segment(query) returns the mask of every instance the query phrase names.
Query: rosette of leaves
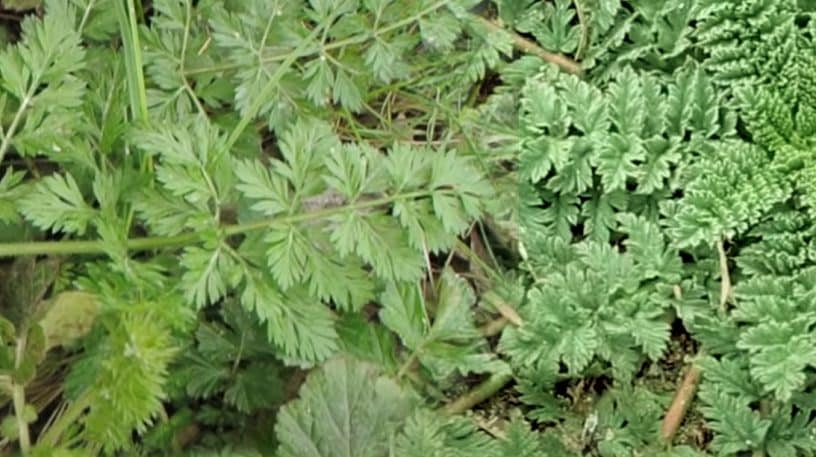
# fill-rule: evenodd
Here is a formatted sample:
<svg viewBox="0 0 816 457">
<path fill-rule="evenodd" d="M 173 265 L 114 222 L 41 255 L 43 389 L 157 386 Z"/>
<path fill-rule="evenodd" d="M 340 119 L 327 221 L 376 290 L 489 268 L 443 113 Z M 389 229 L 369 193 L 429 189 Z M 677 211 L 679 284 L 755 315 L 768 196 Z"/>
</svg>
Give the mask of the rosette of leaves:
<svg viewBox="0 0 816 457">
<path fill-rule="evenodd" d="M 658 227 L 643 218 L 627 214 L 618 214 L 627 237 L 623 243 L 625 250 L 592 240 L 569 244 L 562 240 L 539 237 L 527 241 L 533 268 L 530 273 L 535 278 L 519 311 L 525 324 L 518 328 L 507 328 L 502 335 L 500 349 L 509 355 L 514 366 L 559 374 L 562 363 L 569 376 L 578 377 L 592 364 L 601 363 L 601 370 L 610 367 L 615 381 L 628 383 L 646 356 L 653 361 L 661 357 L 669 337 L 671 284 L 681 279 L 682 270 L 679 258 L 668 245 Z"/>
<path fill-rule="evenodd" d="M 680 173 L 694 157 L 710 148 L 707 141 L 734 136 L 735 117 L 719 107 L 717 95 L 706 73 L 701 67 L 689 64 L 667 80 L 628 68 L 620 72 L 613 82 L 602 89 L 575 77 L 551 72 L 543 72 L 529 79 L 522 92 L 520 120 L 523 134 L 520 159 L 520 175 L 524 205 L 531 208 L 521 220 L 522 228 L 530 224 L 530 230 L 545 230 L 551 235 L 571 240 L 573 234 L 603 241 L 611 240 L 619 226 L 615 213 L 630 212 L 656 222 L 660 216 L 660 204 L 681 189 Z"/>
</svg>

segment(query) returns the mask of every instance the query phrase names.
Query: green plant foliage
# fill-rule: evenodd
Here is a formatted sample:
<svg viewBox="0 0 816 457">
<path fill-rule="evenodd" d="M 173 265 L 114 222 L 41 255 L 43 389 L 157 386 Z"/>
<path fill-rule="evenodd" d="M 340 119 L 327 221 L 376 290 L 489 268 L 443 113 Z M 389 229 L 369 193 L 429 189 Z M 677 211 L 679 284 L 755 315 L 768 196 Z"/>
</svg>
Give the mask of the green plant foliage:
<svg viewBox="0 0 816 457">
<path fill-rule="evenodd" d="M 441 276 L 437 291 L 436 306 L 432 307 L 426 306 L 426 300 L 418 288 L 400 284 L 389 284 L 381 298 L 383 308 L 379 316 L 384 325 L 400 337 L 404 345 L 421 364 L 431 372 L 433 377 L 440 380 L 448 378 L 456 371 L 463 375 L 471 373 L 497 372 L 505 368 L 502 363 L 484 352 L 484 342 L 473 322 L 472 309 L 475 297 L 467 282 L 447 269 Z M 427 307 L 435 310 L 433 317 L 427 314 Z"/>
<path fill-rule="evenodd" d="M 667 249 L 657 227 L 635 216 L 619 213 L 620 219 L 629 237 L 625 242 L 626 252 L 622 253 L 608 245 L 591 241 L 570 245 L 560 241 L 535 246 L 537 253 L 553 263 L 536 269 L 536 273 L 546 272 L 547 282 L 529 289 L 526 305 L 521 309 L 525 325 L 522 329 L 509 329 L 503 334 L 501 347 L 519 366 L 548 365 L 555 370 L 562 361 L 570 373 L 579 374 L 597 358 L 611 365 L 616 378 L 630 380 L 644 355 L 655 361 L 661 358 L 669 337 L 669 326 L 665 319 L 670 290 L 660 287 L 658 281 L 674 282 L 680 279 L 680 263 Z"/>
<path fill-rule="evenodd" d="M 26 14 L 3 16 L 11 32 L 0 48 L 0 219 L 3 225 L 0 257 L 15 259 L 3 267 L 0 370 L 3 446 L 26 455 L 164 455 L 168 452 L 223 455 L 301 455 L 306 437 L 326 452 L 336 452 L 335 437 L 352 438 L 345 455 L 382 455 L 389 438 L 412 411 L 392 402 L 407 397 L 406 379 L 455 384 L 467 376 L 506 370 L 478 330 L 476 283 L 449 266 L 441 274 L 435 269 L 484 218 L 497 191 L 492 174 L 513 182 L 486 146 L 490 133 L 460 113 L 479 108 L 479 84 L 513 54 L 513 34 L 478 17 L 475 1 L 331 0 L 310 1 L 50 0 L 7 8 L 39 7 Z M 328 415 L 372 416 L 337 436 L 332 422 L 316 421 L 311 412 L 322 404 Z M 403 305 L 430 317 L 426 327 L 409 328 L 398 313 Z M 381 390 L 365 404 L 354 405 L 360 395 L 371 395 L 370 377 L 379 370 L 398 377 L 379 381 Z M 398 295 L 433 283 L 433 298 Z M 325 375 L 309 378 L 297 401 L 298 378 L 309 369 Z M 348 375 L 346 392 L 336 390 L 334 382 L 342 370 Z M 370 366 L 350 361 L 350 354 L 369 361 Z"/>
<path fill-rule="evenodd" d="M 585 48 L 588 73 L 583 79 L 532 65 L 519 86 L 521 228 L 524 265 L 530 278 L 521 312 L 526 325 L 504 331 L 501 347 L 519 367 L 521 400 L 530 408 L 528 416 L 544 423 L 572 423 L 574 401 L 554 392 L 564 380 L 610 378 L 615 388 L 641 383 L 645 368 L 666 355 L 670 325 L 687 333 L 706 355 L 699 363 L 703 376 L 698 401 L 689 414 L 712 434 L 705 449 L 718 455 L 811 455 L 813 450 L 812 404 L 802 399 L 812 394 L 811 248 L 812 186 L 812 114 L 812 10 L 800 2 L 750 2 L 617 2 L 609 9 L 583 2 L 497 2 L 501 16 L 539 41 L 573 54 Z M 604 455 L 630 455 L 655 444 L 657 425 L 638 430 L 636 417 L 626 418 L 612 440 L 580 441 L 583 451 Z M 583 35 L 592 37 L 606 10 L 626 20 L 609 19 L 619 38 L 603 41 L 605 50 L 593 54 L 594 38 L 582 49 Z M 632 326 L 617 337 L 617 318 Z M 604 399 L 593 412 L 581 416 L 584 424 L 598 414 Z M 669 455 L 698 455 L 693 446 Z M 648 323 L 636 317 L 647 309 L 652 309 Z M 669 386 L 658 384 L 649 388 L 657 394 Z M 621 370 L 628 353 L 630 367 Z M 561 440 L 574 441 L 567 432 Z"/>
<path fill-rule="evenodd" d="M 282 369 L 266 341 L 266 334 L 248 314 L 235 304 L 222 311 L 224 323 L 202 323 L 196 331 L 196 348 L 186 353 L 176 374 L 181 378 L 187 395 L 194 398 L 207 399 L 216 396 L 223 396 L 223 402 L 243 413 L 249 413 L 261 409 L 270 408 L 281 401 L 280 395 L 282 391 L 281 380 L 277 375 Z"/>
<path fill-rule="evenodd" d="M 816 3 L 804 0 L 491 0 L 48 0 L 4 2 L 0 31 L 0 454 L 31 456 L 369 456 L 800 457 L 816 455 L 816 223 L 816 32 Z M 670 428 L 675 402 L 684 406 L 679 428 Z M 693 389 L 677 389 L 685 373 Z"/>
<path fill-rule="evenodd" d="M 276 432 L 281 443 L 280 456 L 376 456 L 387 455 L 389 437 L 412 409 L 411 396 L 390 379 L 378 376 L 375 369 L 371 366 L 344 359 L 337 359 L 327 363 L 309 378 L 300 390 L 300 398 L 288 404 L 280 411 Z"/>
</svg>

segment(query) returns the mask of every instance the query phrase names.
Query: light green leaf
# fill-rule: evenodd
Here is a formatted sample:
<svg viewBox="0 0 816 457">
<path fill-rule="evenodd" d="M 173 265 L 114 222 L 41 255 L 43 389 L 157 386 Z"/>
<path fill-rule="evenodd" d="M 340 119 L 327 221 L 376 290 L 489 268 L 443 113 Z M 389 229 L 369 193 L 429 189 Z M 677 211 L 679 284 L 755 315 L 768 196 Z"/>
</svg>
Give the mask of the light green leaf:
<svg viewBox="0 0 816 457">
<path fill-rule="evenodd" d="M 19 204 L 21 213 L 36 226 L 44 230 L 62 231 L 79 235 L 84 234 L 90 221 L 96 216 L 96 211 L 87 204 L 76 182 L 71 174 L 67 173 L 63 175 L 57 174 L 44 177 L 35 184 L 32 191 L 23 197 Z"/>
<path fill-rule="evenodd" d="M 380 299 L 383 307 L 379 314 L 380 319 L 384 325 L 399 335 L 405 345 L 410 348 L 415 350 L 420 347 L 426 336 L 430 326 L 424 307 L 424 300 L 418 287 L 412 284 L 400 283 L 389 283 Z"/>
<path fill-rule="evenodd" d="M 275 433 L 280 444 L 278 455 L 282 457 L 379 457 L 387 455 L 390 438 L 404 419 L 413 409 L 410 395 L 390 379 L 383 377 L 370 365 L 348 359 L 336 359 L 328 362 L 310 376 L 300 390 L 299 398 L 287 404 L 280 410 L 275 428 Z"/>
</svg>

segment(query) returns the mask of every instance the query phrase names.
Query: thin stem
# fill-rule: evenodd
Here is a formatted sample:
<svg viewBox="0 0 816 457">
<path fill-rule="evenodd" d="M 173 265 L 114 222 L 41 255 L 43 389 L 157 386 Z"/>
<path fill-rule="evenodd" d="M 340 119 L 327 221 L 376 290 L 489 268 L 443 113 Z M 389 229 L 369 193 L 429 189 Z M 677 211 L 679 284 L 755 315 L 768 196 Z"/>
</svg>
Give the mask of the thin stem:
<svg viewBox="0 0 816 457">
<path fill-rule="evenodd" d="M 496 373 L 491 376 L 473 389 L 451 402 L 442 409 L 443 413 L 449 415 L 460 414 L 468 410 L 492 396 L 510 382 L 513 378 L 511 373 Z"/>
<path fill-rule="evenodd" d="M 181 75 L 184 85 L 185 90 L 188 94 L 202 116 L 206 117 L 207 113 L 199 100 L 197 95 L 190 85 L 189 82 L 184 74 L 185 65 L 188 46 L 192 13 L 191 12 L 191 2 L 187 1 L 185 4 L 185 19 L 184 32 L 182 42 L 182 48 L 180 54 L 179 62 Z M 209 181 L 208 177 L 205 173 L 205 178 Z"/>
<path fill-rule="evenodd" d="M 141 51 L 135 5 L 133 0 L 126 0 L 125 4 L 117 1 L 117 9 L 128 73 L 128 89 L 130 100 L 132 116 L 140 122 L 145 123 L 149 120 Z"/>
<path fill-rule="evenodd" d="M 491 29 L 504 31 L 510 34 L 512 40 L 515 47 L 526 53 L 534 55 L 558 66 L 569 73 L 578 74 L 582 72 L 581 65 L 568 57 L 561 54 L 552 53 L 541 48 L 538 44 L 515 33 L 506 30 L 501 26 L 488 19 L 478 16 L 473 16 L 483 25 Z"/>
<path fill-rule="evenodd" d="M 441 391 L 431 383 L 425 381 L 420 375 L 415 372 L 409 370 L 405 374 L 406 378 L 419 388 L 423 390 L 431 397 L 436 400 L 440 401 L 444 401 L 445 397 L 444 393 Z"/>
<path fill-rule="evenodd" d="M 500 315 L 509 321 L 515 326 L 520 327 L 524 324 L 522 319 L 517 312 L 514 306 L 512 306 L 505 301 L 499 294 L 492 290 L 488 290 L 483 293 L 482 299 L 496 308 Z"/>
<path fill-rule="evenodd" d="M 400 379 L 405 376 L 418 360 L 419 352 L 422 348 L 421 348 L 416 351 L 412 352 L 408 359 L 406 360 L 400 368 L 397 374 L 397 379 Z"/>
<path fill-rule="evenodd" d="M 12 388 L 12 397 L 15 416 L 18 432 L 18 439 L 21 451 L 23 455 L 28 455 L 31 447 L 31 442 L 28 424 L 25 417 L 25 388 L 24 384 L 14 381 Z M 17 340 L 15 351 L 15 369 L 19 369 L 22 364 L 25 353 L 27 342 L 27 338 L 24 332 Z"/>
<path fill-rule="evenodd" d="M 728 261 L 722 240 L 718 240 L 716 245 L 718 253 L 721 277 L 720 306 L 723 312 L 727 312 L 727 304 L 733 297 L 733 292 L 728 265 Z"/>
<path fill-rule="evenodd" d="M 224 233 L 229 236 L 240 234 L 251 231 L 267 228 L 272 225 L 281 224 L 289 224 L 309 221 L 327 217 L 347 211 L 353 211 L 371 208 L 391 203 L 404 199 L 412 199 L 424 197 L 431 195 L 434 191 L 416 191 L 359 202 L 349 205 L 322 209 L 317 211 L 301 213 L 283 217 L 262 220 L 241 224 L 234 225 L 225 227 Z"/>
<path fill-rule="evenodd" d="M 13 402 L 18 432 L 18 437 L 21 453 L 26 456 L 30 451 L 31 443 L 28 424 L 25 418 L 25 395 L 24 386 L 16 383 L 13 388 Z"/>
<path fill-rule="evenodd" d="M 316 27 L 300 44 L 297 48 L 288 54 L 285 59 L 277 68 L 261 91 L 255 98 L 252 104 L 243 115 L 227 139 L 226 150 L 230 150 L 237 141 L 245 129 L 259 113 L 263 105 L 268 102 L 275 89 L 277 89 L 279 81 L 294 63 L 297 58 L 300 58 L 307 46 L 320 32 L 320 27 Z"/>
<path fill-rule="evenodd" d="M 90 0 L 83 13 L 81 21 L 78 27 L 78 33 L 82 33 L 89 17 L 91 11 L 95 5 L 96 0 Z"/>
<path fill-rule="evenodd" d="M 40 437 L 38 442 L 47 446 L 53 447 L 57 445 L 62 435 L 69 426 L 77 422 L 80 416 L 92 403 L 92 397 L 89 393 L 85 392 L 74 402 L 69 405 L 61 416 L 54 422 L 53 426 L 49 427 Z"/>
<path fill-rule="evenodd" d="M 2 142 L 0 145 L 0 163 L 1 163 L 11 144 L 12 138 L 16 132 L 17 129 L 30 102 L 39 83 L 38 78 L 33 81 L 28 91 L 25 95 L 8 129 L 4 134 Z"/>
<path fill-rule="evenodd" d="M 385 34 L 408 25 L 425 16 L 448 4 L 451 0 L 443 0 L 433 4 L 427 8 L 409 17 L 369 33 L 365 33 L 341 40 L 323 45 L 315 46 L 308 49 L 297 48 L 290 53 L 272 56 L 266 59 L 260 60 L 264 64 L 283 61 L 282 66 L 289 66 L 285 63 L 292 57 L 295 59 L 321 53 L 339 48 L 364 42 L 369 39 L 378 35 Z M 189 69 L 185 75 L 188 76 L 205 73 L 218 72 L 236 70 L 247 65 L 243 63 L 233 63 L 201 68 Z M 314 32 L 310 38 L 315 38 Z"/>
<path fill-rule="evenodd" d="M 245 347 L 246 339 L 246 331 L 241 331 L 241 337 L 238 352 L 235 358 L 232 368 L 231 372 L 231 376 L 235 376 L 237 372 L 240 365 Z"/>
<path fill-rule="evenodd" d="M 469 246 L 461 240 L 457 238 L 455 246 L 455 249 L 465 256 L 468 261 L 472 262 L 489 275 L 491 280 L 502 280 L 501 275 L 496 270 L 496 269 L 487 264 L 484 259 L 483 259 L 472 250 L 470 246 Z"/>
<path fill-rule="evenodd" d="M 589 26 L 581 0 L 573 0 L 578 18 L 580 29 L 580 37 L 577 49 L 575 55 L 575 59 L 579 61 L 582 60 L 584 54 L 589 44 Z"/>
<path fill-rule="evenodd" d="M 275 225 L 300 223 L 329 217 L 347 211 L 355 211 L 385 205 L 403 199 L 411 199 L 424 197 L 430 195 L 433 191 L 415 191 L 406 193 L 353 203 L 349 205 L 327 208 L 320 210 L 238 224 L 224 226 L 221 231 L 227 236 L 234 236 L 249 232 L 268 228 Z M 15 243 L 0 243 L 0 258 L 28 255 L 101 254 L 106 252 L 107 243 L 103 241 L 89 240 L 69 240 L 62 241 L 27 242 Z M 133 238 L 125 242 L 126 249 L 130 251 L 142 251 L 160 248 L 171 248 L 184 246 L 197 242 L 202 238 L 203 232 L 191 232 L 173 236 Z"/>
<path fill-rule="evenodd" d="M 56 241 L 9 243 L 0 244 L 0 258 L 33 255 L 56 255 L 79 254 L 100 254 L 106 252 L 107 244 L 101 241 L 83 240 L 70 240 L 68 241 Z M 170 237 L 150 237 L 130 239 L 126 243 L 127 249 L 131 251 L 141 251 L 164 247 L 174 247 L 183 246 L 199 239 L 200 233 L 189 233 Z"/>
</svg>

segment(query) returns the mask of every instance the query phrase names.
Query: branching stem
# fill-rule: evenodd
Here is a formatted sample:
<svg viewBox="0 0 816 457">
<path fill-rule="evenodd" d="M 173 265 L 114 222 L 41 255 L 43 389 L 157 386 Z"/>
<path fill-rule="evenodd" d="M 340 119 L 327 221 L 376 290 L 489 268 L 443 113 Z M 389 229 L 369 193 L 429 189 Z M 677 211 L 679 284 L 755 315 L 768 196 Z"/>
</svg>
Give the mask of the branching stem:
<svg viewBox="0 0 816 457">
<path fill-rule="evenodd" d="M 326 218 L 347 211 L 353 211 L 366 209 L 389 204 L 402 199 L 411 199 L 425 197 L 435 191 L 415 191 L 374 199 L 357 202 L 349 205 L 329 208 L 311 212 L 305 212 L 293 215 L 260 220 L 246 223 L 225 226 L 222 230 L 225 236 L 233 236 L 282 224 L 291 224 Z M 25 242 L 13 243 L 0 243 L 0 258 L 29 255 L 104 254 L 108 246 L 106 242 L 97 240 L 69 240 L 62 241 Z M 126 248 L 130 251 L 143 251 L 161 248 L 176 248 L 192 244 L 200 240 L 204 232 L 191 232 L 173 236 L 132 238 L 125 242 Z"/>
<path fill-rule="evenodd" d="M 369 33 L 365 33 L 333 42 L 310 47 L 300 46 L 289 53 L 272 56 L 262 59 L 261 63 L 265 64 L 283 61 L 279 68 L 291 66 L 291 61 L 287 66 L 286 62 L 297 59 L 348 46 L 362 43 L 379 35 L 388 33 L 411 24 L 421 18 L 430 14 L 448 4 L 451 0 L 442 0 L 431 5 L 427 8 L 411 16 Z M 245 64 L 231 63 L 222 65 L 190 69 L 186 70 L 185 77 L 200 74 L 236 70 L 242 68 Z M 310 44 L 311 40 L 315 38 L 320 29 L 316 28 L 309 38 L 305 39 L 302 44 Z"/>
</svg>

